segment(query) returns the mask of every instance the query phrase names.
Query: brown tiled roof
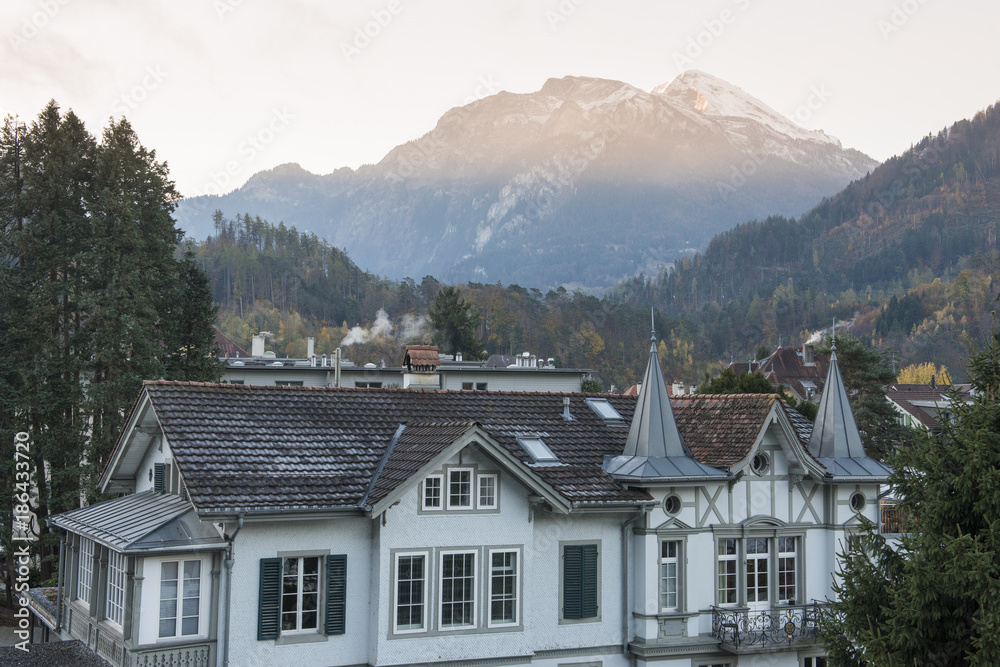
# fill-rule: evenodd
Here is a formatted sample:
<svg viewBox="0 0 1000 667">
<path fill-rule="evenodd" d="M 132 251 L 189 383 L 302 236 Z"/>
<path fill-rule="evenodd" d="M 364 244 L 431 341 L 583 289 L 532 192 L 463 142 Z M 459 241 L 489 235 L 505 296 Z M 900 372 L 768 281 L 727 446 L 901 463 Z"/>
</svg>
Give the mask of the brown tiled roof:
<svg viewBox="0 0 1000 667">
<path fill-rule="evenodd" d="M 886 397 L 902 408 L 927 428 L 932 430 L 939 429 L 940 425 L 937 418 L 938 408 L 933 404 L 938 403 L 942 409 L 948 406 L 951 402 L 948 397 L 949 386 L 938 386 L 932 389 L 928 384 L 895 384 L 886 391 Z"/>
<path fill-rule="evenodd" d="M 801 397 L 805 397 L 808 393 L 802 383 L 807 381 L 813 383 L 816 388 L 816 393 L 821 393 L 823 388 L 829 364 L 829 359 L 815 353 L 813 357 L 815 363 L 807 366 L 803 361 L 800 348 L 780 347 L 766 360 L 762 364 L 760 370 L 774 386 L 784 385 Z"/>
<path fill-rule="evenodd" d="M 224 334 L 218 328 L 214 328 L 214 345 L 218 350 L 219 357 L 246 357 L 250 356 L 245 350 L 235 343 Z"/>
<path fill-rule="evenodd" d="M 686 443 L 697 460 L 710 466 L 725 469 L 741 461 L 748 455 L 764 424 L 765 419 L 779 397 L 773 394 L 692 394 L 673 398 L 672 403 L 675 419 Z"/>
<path fill-rule="evenodd" d="M 405 349 L 403 364 L 404 367 L 436 367 L 440 365 L 440 359 L 437 346 L 415 345 L 408 345 Z"/>
<path fill-rule="evenodd" d="M 194 504 L 201 510 L 354 507 L 368 495 L 368 502 L 383 497 L 474 425 L 528 467 L 533 461 L 517 442 L 518 435 L 538 434 L 563 465 L 532 467 L 535 474 L 571 502 L 625 502 L 649 499 L 643 490 L 624 488 L 601 470 L 605 455 L 621 456 L 636 403 L 636 397 L 602 394 L 623 417 L 624 425 L 606 423 L 584 402 L 590 395 L 578 393 L 479 392 L 258 386 L 157 381 L 144 384 Z M 726 468 L 746 457 L 777 398 L 773 395 L 735 395 L 675 397 L 672 402 L 679 430 L 697 460 L 710 466 Z M 572 421 L 563 420 L 563 398 L 569 398 Z M 401 425 L 406 425 L 388 458 L 385 453 Z M 808 440 L 808 423 L 796 424 L 796 430 Z M 387 458 L 374 485 L 371 481 L 383 458 Z"/>
</svg>

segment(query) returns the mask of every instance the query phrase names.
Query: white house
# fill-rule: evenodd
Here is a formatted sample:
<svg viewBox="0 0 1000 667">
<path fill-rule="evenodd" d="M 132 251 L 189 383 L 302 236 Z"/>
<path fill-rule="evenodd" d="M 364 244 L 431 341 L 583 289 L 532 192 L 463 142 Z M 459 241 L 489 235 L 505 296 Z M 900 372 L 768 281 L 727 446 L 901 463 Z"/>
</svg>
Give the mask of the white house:
<svg viewBox="0 0 1000 667">
<path fill-rule="evenodd" d="M 545 667 L 824 665 L 816 637 L 818 603 L 830 596 L 836 553 L 862 514 L 877 522 L 878 489 L 890 471 L 864 455 L 834 355 L 815 428 L 771 394 L 668 398 L 653 346 L 639 397 L 580 394 L 276 387 L 156 382 L 146 383 L 100 481 L 102 491 L 124 496 L 54 517 L 50 523 L 63 537 L 63 564 L 56 612 L 37 612 L 65 638 L 79 638 L 115 665 L 153 666 L 531 665 Z"/>
</svg>

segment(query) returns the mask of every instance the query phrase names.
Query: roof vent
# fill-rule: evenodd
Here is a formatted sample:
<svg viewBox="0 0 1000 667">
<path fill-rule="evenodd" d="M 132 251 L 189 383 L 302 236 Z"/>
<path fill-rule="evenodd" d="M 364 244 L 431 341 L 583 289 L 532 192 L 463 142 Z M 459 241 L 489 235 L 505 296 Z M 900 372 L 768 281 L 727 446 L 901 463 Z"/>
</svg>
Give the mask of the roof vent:
<svg viewBox="0 0 1000 667">
<path fill-rule="evenodd" d="M 562 418 L 566 421 L 574 421 L 574 417 L 572 415 L 570 411 L 570 397 L 563 397 L 563 409 Z"/>
</svg>

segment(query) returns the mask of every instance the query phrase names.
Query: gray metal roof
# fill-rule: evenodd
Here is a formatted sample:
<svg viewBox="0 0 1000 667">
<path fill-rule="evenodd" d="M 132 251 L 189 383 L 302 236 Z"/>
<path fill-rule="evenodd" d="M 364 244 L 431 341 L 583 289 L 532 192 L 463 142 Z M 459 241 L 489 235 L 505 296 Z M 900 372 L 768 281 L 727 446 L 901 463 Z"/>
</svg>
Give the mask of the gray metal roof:
<svg viewBox="0 0 1000 667">
<path fill-rule="evenodd" d="M 58 515 L 50 519 L 53 525 L 87 537 L 116 551 L 126 553 L 156 551 L 182 547 L 219 548 L 226 544 L 212 527 L 199 521 L 190 501 L 178 495 L 147 491 L 125 496 Z"/>
<path fill-rule="evenodd" d="M 867 456 L 849 402 L 846 389 L 840 372 L 834 344 L 824 390 L 821 398 L 808 447 L 811 454 L 825 467 L 834 479 L 855 478 L 869 480 L 873 478 L 886 479 L 892 470 Z"/>
<path fill-rule="evenodd" d="M 662 374 L 654 340 L 651 344 L 649 358 L 622 456 L 607 457 L 603 466 L 605 472 L 617 478 L 649 481 L 674 480 L 689 480 L 707 478 L 725 479 L 729 474 L 696 461 L 678 430 Z"/>
<path fill-rule="evenodd" d="M 817 459 L 844 458 L 863 458 L 867 457 L 849 402 L 846 390 L 837 361 L 835 349 L 831 355 L 824 393 L 821 398 L 809 443 L 809 450 Z"/>
</svg>

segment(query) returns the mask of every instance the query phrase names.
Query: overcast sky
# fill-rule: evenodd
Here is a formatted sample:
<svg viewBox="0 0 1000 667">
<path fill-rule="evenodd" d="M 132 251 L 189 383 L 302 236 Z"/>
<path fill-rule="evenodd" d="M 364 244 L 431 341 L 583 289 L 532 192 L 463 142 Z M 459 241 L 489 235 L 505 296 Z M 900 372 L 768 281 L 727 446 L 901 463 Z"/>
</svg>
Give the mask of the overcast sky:
<svg viewBox="0 0 1000 667">
<path fill-rule="evenodd" d="M 994 0 L 689 0 L 541 0 L 537 2 L 430 0 L 5 0 L 0 5 L 0 110 L 32 121 L 50 98 L 78 113 L 96 136 L 111 116 L 127 115 L 145 145 L 167 162 L 182 194 L 189 196 L 238 186 L 256 172 L 292 161 L 317 174 L 379 161 L 392 147 L 428 132 L 447 109 L 500 90 L 527 92 L 539 89 L 547 78 L 575 75 L 617 79 L 647 90 L 688 69 L 700 69 L 731 82 L 810 129 L 820 129 L 882 161 L 923 137 L 1000 99 L 999 3 Z"/>
</svg>

